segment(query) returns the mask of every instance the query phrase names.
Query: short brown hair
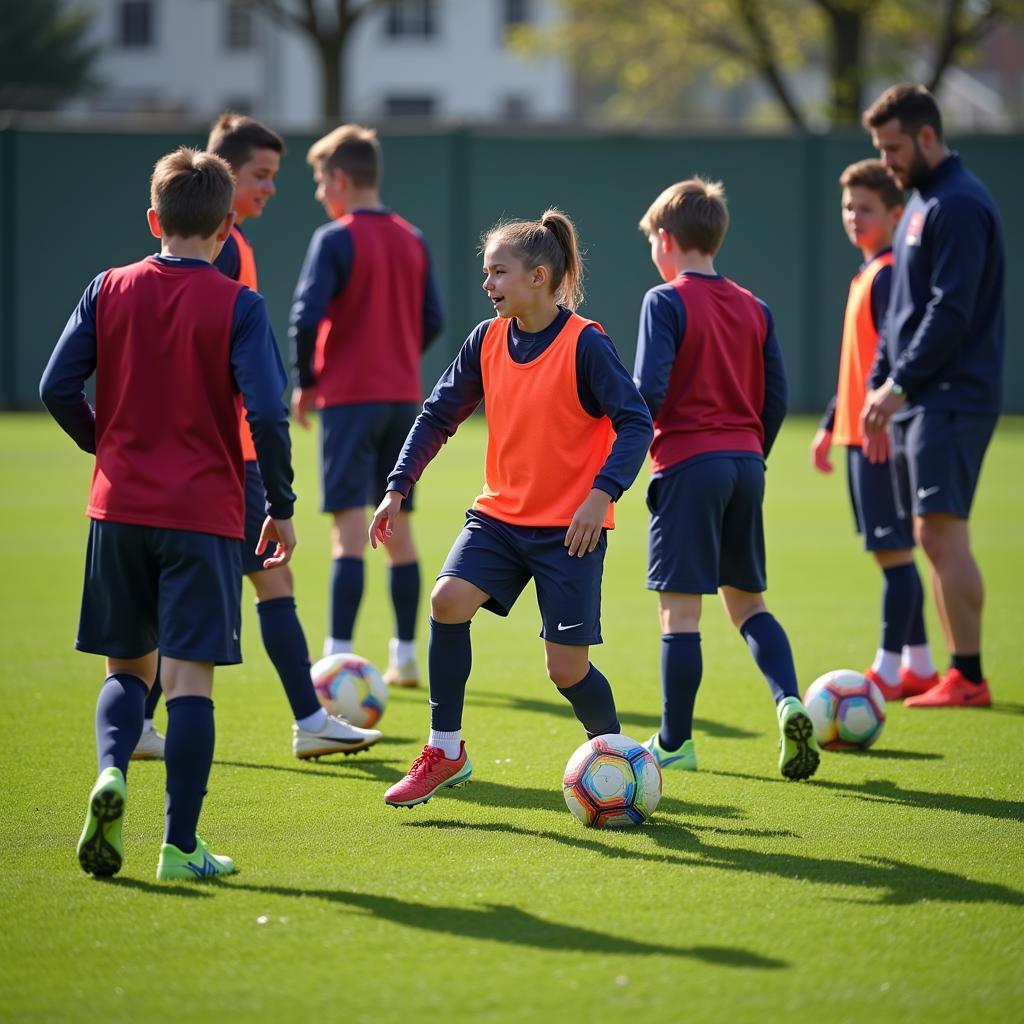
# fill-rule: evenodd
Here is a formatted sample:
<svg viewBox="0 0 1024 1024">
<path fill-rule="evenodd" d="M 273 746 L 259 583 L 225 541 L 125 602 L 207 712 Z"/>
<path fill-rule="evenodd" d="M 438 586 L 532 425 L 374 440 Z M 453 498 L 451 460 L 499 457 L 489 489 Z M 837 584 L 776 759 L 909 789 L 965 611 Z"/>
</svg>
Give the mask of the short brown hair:
<svg viewBox="0 0 1024 1024">
<path fill-rule="evenodd" d="M 169 236 L 210 238 L 231 211 L 235 182 L 228 164 L 220 156 L 183 146 L 156 162 L 151 179 L 150 202 L 157 215 L 162 232 Z"/>
<path fill-rule="evenodd" d="M 652 237 L 660 228 L 668 231 L 684 251 L 695 250 L 708 255 L 714 255 L 720 247 L 728 227 L 729 218 L 724 187 L 721 182 L 710 181 L 696 176 L 667 187 L 650 206 L 639 223 L 640 230 Z"/>
<path fill-rule="evenodd" d="M 905 204 L 905 194 L 881 161 L 876 159 L 865 159 L 850 165 L 840 174 L 839 183 L 841 188 L 861 187 L 866 188 L 878 194 L 888 210 Z"/>
<path fill-rule="evenodd" d="M 226 112 L 220 116 L 212 126 L 207 144 L 207 151 L 215 154 L 226 160 L 235 172 L 251 159 L 255 150 L 264 149 L 272 150 L 282 155 L 285 151 L 284 143 L 280 136 L 260 122 L 248 116 L 231 112 Z"/>
<path fill-rule="evenodd" d="M 943 139 L 942 117 L 938 106 L 933 96 L 922 84 L 897 84 L 885 90 L 863 114 L 862 123 L 865 129 L 876 128 L 894 119 L 899 119 L 902 132 L 915 137 L 924 124 L 931 125 L 939 140 Z"/>
<path fill-rule="evenodd" d="M 380 178 L 381 162 L 380 144 L 375 131 L 356 124 L 347 124 L 339 127 L 316 141 L 307 152 L 307 163 L 325 170 L 340 169 L 356 187 L 365 188 L 377 186 Z"/>
</svg>

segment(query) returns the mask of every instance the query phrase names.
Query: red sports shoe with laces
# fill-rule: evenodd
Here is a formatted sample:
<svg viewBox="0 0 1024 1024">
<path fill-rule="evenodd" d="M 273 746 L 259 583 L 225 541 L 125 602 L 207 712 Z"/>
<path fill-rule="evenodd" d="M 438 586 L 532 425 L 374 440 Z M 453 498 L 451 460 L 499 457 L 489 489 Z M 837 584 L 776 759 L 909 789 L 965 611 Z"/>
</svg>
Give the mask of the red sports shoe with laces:
<svg viewBox="0 0 1024 1024">
<path fill-rule="evenodd" d="M 903 703 L 908 707 L 991 707 L 991 698 L 987 680 L 983 680 L 981 684 L 973 684 L 959 671 L 951 668 L 939 683 L 923 694 L 909 698 Z"/>
<path fill-rule="evenodd" d="M 862 673 L 866 679 L 873 683 L 878 687 L 886 701 L 894 701 L 902 698 L 903 693 L 901 684 L 892 685 L 885 682 L 879 674 L 869 667 Z"/>
<path fill-rule="evenodd" d="M 410 807 L 427 801 L 440 789 L 459 786 L 467 782 L 472 773 L 472 765 L 467 757 L 464 740 L 460 745 L 459 758 L 448 759 L 441 748 L 427 745 L 413 763 L 408 773 L 398 782 L 387 790 L 384 797 L 385 803 L 398 807 Z"/>
<path fill-rule="evenodd" d="M 924 693 L 940 683 L 940 678 L 937 672 L 933 672 L 931 676 L 926 677 L 917 675 L 904 665 L 900 667 L 900 679 L 903 697 L 917 696 Z"/>
</svg>

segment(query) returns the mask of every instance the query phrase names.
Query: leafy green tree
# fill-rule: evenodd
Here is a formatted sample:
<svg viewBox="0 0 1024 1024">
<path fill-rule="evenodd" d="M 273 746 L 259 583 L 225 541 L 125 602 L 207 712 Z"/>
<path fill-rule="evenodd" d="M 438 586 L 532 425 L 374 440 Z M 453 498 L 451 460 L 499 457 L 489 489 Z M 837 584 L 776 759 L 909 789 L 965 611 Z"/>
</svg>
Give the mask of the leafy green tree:
<svg viewBox="0 0 1024 1024">
<path fill-rule="evenodd" d="M 58 0 L 0 0 L 0 109 L 40 111 L 52 109 L 61 102 L 90 89 L 95 83 L 90 73 L 99 48 L 87 44 L 86 38 L 92 15 L 85 8 L 67 7 Z"/>
<path fill-rule="evenodd" d="M 668 119 L 676 115 L 689 87 L 708 74 L 723 86 L 735 85 L 752 78 L 762 82 L 786 119 L 799 129 L 822 119 L 836 125 L 856 123 L 865 103 L 865 85 L 876 77 L 922 79 L 934 90 L 951 64 L 970 58 L 978 43 L 996 26 L 1024 19 L 1024 0 L 649 0 L 559 0 L 566 14 L 562 27 L 552 32 L 532 28 L 520 33 L 518 42 L 528 49 L 559 53 L 573 60 L 614 118 Z M 823 108 L 809 107 L 794 79 L 797 72 L 821 67 L 829 80 L 829 94 Z M 918 66 L 923 54 L 929 67 L 922 77 Z"/>
</svg>

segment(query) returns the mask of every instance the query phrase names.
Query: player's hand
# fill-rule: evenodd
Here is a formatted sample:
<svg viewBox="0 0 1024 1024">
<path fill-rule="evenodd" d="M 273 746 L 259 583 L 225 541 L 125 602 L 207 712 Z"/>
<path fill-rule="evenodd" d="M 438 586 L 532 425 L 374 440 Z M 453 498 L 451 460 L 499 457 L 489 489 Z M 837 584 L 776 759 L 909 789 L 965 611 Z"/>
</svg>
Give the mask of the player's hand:
<svg viewBox="0 0 1024 1024">
<path fill-rule="evenodd" d="M 297 542 L 292 519 L 274 519 L 269 516 L 265 519 L 255 551 L 256 555 L 262 555 L 271 543 L 275 543 L 274 554 L 263 561 L 263 569 L 270 569 L 287 564 L 290 560 Z"/>
<path fill-rule="evenodd" d="M 304 429 L 310 429 L 309 414 L 314 410 L 316 393 L 315 388 L 311 387 L 304 388 L 298 387 L 293 390 L 291 398 L 291 410 L 292 416 L 296 423 Z"/>
<path fill-rule="evenodd" d="M 564 543 L 570 556 L 582 557 L 596 548 L 600 539 L 606 513 L 612 497 L 603 490 L 594 488 L 576 511 L 566 533 Z"/>
<path fill-rule="evenodd" d="M 862 450 L 869 463 L 874 464 L 884 463 L 888 461 L 890 450 L 890 445 L 888 431 L 869 436 L 865 435 L 862 445 Z"/>
<path fill-rule="evenodd" d="M 832 432 L 823 428 L 819 428 L 814 436 L 811 447 L 812 466 L 818 471 L 824 474 L 829 474 L 833 472 L 833 465 L 829 457 L 832 444 Z"/>
<path fill-rule="evenodd" d="M 862 431 L 866 438 L 885 432 L 891 417 L 902 405 L 906 399 L 905 395 L 893 395 L 889 381 L 867 394 L 860 418 Z"/>
<path fill-rule="evenodd" d="M 383 545 L 390 539 L 393 533 L 394 520 L 400 509 L 404 498 L 400 492 L 389 490 L 378 507 L 369 526 L 368 534 L 371 547 L 376 549 L 378 544 Z"/>
</svg>

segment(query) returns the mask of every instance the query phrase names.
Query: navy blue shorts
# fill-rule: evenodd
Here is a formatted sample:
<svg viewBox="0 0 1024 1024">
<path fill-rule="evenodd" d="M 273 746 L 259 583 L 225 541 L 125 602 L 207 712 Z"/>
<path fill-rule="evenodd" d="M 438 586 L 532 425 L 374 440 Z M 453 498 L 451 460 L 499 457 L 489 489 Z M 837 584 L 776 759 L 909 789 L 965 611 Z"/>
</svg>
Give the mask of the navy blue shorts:
<svg viewBox="0 0 1024 1024">
<path fill-rule="evenodd" d="M 923 411 L 906 420 L 892 423 L 892 460 L 896 491 L 897 508 L 906 516 L 945 513 L 966 519 L 969 515 L 986 450 L 993 434 L 998 417 L 973 415 L 950 411 Z"/>
<path fill-rule="evenodd" d="M 393 469 L 419 409 L 415 403 L 362 403 L 327 407 L 320 410 L 321 438 L 322 511 L 331 512 L 370 505 L 375 506 L 383 499 L 387 478 Z M 403 511 L 412 511 L 414 494 L 412 490 L 401 506 Z"/>
<path fill-rule="evenodd" d="M 182 660 L 231 664 L 240 663 L 241 587 L 240 541 L 193 531 L 176 530 L 92 520 L 90 526 L 80 620 L 76 649 L 119 659 L 136 659 L 158 648 L 162 655 Z"/>
<path fill-rule="evenodd" d="M 273 553 L 272 549 L 258 556 L 254 553 L 266 518 L 266 494 L 258 462 L 248 460 L 245 464 L 245 537 L 242 543 L 241 562 L 243 576 L 264 570 L 263 561 Z"/>
<path fill-rule="evenodd" d="M 567 527 L 525 527 L 508 524 L 470 509 L 464 527 L 449 553 L 438 579 L 449 576 L 465 580 L 487 593 L 490 598 L 482 607 L 506 617 L 531 578 L 535 581 L 536 594 L 542 620 L 541 637 L 553 643 L 576 646 L 602 643 L 600 623 L 602 575 L 608 537 L 603 529 L 597 547 L 582 558 L 570 556 L 564 544 Z"/>
<path fill-rule="evenodd" d="M 873 464 L 868 461 L 859 446 L 847 446 L 848 485 L 856 524 L 857 532 L 864 535 L 864 548 L 868 551 L 886 551 L 911 549 L 914 545 L 911 520 L 900 515 L 897 505 L 891 462 Z"/>
<path fill-rule="evenodd" d="M 762 510 L 764 491 L 764 462 L 759 456 L 717 455 L 688 461 L 651 480 L 646 497 L 650 517 L 647 589 L 688 594 L 714 594 L 722 585 L 757 594 L 767 589 Z"/>
</svg>

